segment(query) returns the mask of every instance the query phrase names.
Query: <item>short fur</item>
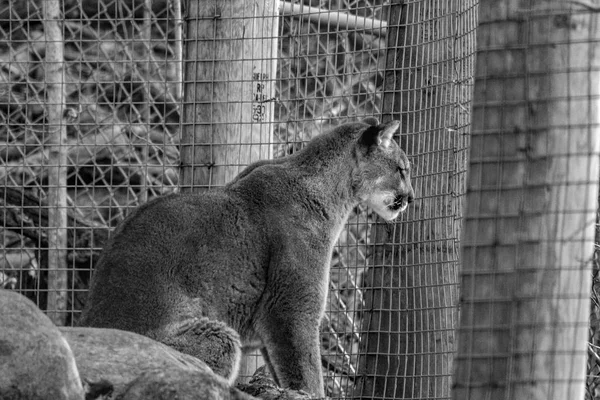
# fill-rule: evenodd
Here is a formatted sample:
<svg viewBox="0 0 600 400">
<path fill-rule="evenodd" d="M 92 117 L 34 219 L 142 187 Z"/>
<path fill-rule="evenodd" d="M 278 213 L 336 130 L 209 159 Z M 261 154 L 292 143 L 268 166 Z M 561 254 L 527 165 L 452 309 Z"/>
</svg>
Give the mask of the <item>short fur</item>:
<svg viewBox="0 0 600 400">
<path fill-rule="evenodd" d="M 324 397 L 319 332 L 328 287 L 329 265 L 333 247 L 345 222 L 353 208 L 363 200 L 386 220 L 395 219 L 414 197 L 409 175 L 410 165 L 404 153 L 392 138 L 400 124 L 396 121 L 378 126 L 368 122 L 343 125 L 315 138 L 302 150 L 290 156 L 272 161 L 261 161 L 250 166 L 224 188 L 198 194 L 174 194 L 151 201 L 135 210 L 117 229 L 102 255 L 93 278 L 88 301 L 81 323 L 88 326 L 118 328 L 144 334 L 204 360 L 218 373 L 234 381 L 240 358 L 240 340 L 247 347 L 259 345 L 279 385 Z"/>
</svg>

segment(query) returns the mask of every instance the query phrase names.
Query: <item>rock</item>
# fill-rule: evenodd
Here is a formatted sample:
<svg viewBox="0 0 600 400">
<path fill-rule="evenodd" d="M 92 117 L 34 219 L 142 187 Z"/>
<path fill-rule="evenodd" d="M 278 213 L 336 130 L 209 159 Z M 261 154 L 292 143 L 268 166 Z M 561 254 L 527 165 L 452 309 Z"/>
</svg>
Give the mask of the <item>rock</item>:
<svg viewBox="0 0 600 400">
<path fill-rule="evenodd" d="M 272 400 L 303 400 L 311 398 L 308 394 L 287 389 L 278 388 L 264 367 L 259 369 L 249 384 L 240 384 L 235 388 L 230 386 L 225 378 L 217 375 L 202 361 L 192 356 L 180 352 L 144 336 L 135 333 L 114 329 L 78 327 L 65 327 L 60 329 L 73 351 L 81 377 L 86 386 L 88 399 L 151 400 L 175 399 L 232 400 L 250 400 L 258 398 Z"/>
<path fill-rule="evenodd" d="M 205 373 L 193 371 L 178 371 L 174 369 L 167 370 L 156 370 L 146 371 L 128 385 L 123 393 L 115 397 L 116 400 L 169 400 L 173 399 L 184 400 L 256 400 L 255 398 L 229 386 L 227 380 L 213 373 Z"/>
<path fill-rule="evenodd" d="M 113 329 L 78 327 L 64 327 L 60 329 L 73 351 L 82 380 L 92 386 L 101 382 L 107 382 L 113 385 L 114 392 L 118 394 L 124 389 L 126 385 L 148 370 L 171 370 L 180 372 L 193 372 L 203 374 L 214 375 L 210 368 L 202 361 L 192 356 L 181 353 L 163 344 L 141 335 L 131 332 Z"/>
<path fill-rule="evenodd" d="M 41 310 L 32 302 L 18 293 L 0 289 L 0 399 L 53 399 L 84 400 L 84 393 L 80 378 L 71 349 L 59 330 Z"/>
<path fill-rule="evenodd" d="M 298 391 L 290 389 L 284 389 L 277 386 L 266 366 L 262 366 L 257 369 L 247 385 L 242 383 L 237 384 L 237 388 L 247 394 L 254 396 L 263 400 L 317 400 L 313 397 L 304 391 Z"/>
</svg>

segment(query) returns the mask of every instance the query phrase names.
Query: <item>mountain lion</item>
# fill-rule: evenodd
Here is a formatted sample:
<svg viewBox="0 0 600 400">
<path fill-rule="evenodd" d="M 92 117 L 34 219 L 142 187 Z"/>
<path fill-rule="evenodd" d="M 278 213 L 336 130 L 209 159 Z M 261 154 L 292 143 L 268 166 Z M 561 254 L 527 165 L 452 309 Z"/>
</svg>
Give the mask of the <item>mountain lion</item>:
<svg viewBox="0 0 600 400">
<path fill-rule="evenodd" d="M 86 326 L 118 328 L 143 334 L 203 360 L 232 383 L 236 379 L 243 344 L 244 350 L 259 346 L 275 379 L 281 386 L 324 397 L 324 390 L 321 366 L 319 325 L 323 314 L 328 287 L 329 265 L 333 247 L 348 216 L 360 202 L 364 202 L 385 220 L 394 220 L 413 199 L 414 193 L 410 181 L 410 162 L 393 138 L 400 124 L 397 120 L 380 125 L 372 117 L 364 122 L 345 124 L 315 138 L 302 150 L 284 158 L 254 163 L 223 188 L 197 194 L 174 194 L 153 200 L 135 210 L 116 230 L 101 257 L 92 280 L 88 301 L 80 324 Z"/>
</svg>

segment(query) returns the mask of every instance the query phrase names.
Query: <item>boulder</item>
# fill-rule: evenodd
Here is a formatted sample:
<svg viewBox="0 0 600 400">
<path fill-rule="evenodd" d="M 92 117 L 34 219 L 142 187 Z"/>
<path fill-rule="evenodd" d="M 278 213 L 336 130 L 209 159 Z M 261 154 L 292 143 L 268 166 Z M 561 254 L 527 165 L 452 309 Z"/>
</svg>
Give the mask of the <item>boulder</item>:
<svg viewBox="0 0 600 400">
<path fill-rule="evenodd" d="M 84 393 L 76 363 L 69 345 L 58 329 L 42 311 L 30 300 L 15 292 L 0 289 L 0 399 L 34 399 L 79 400 L 84 399 Z"/>
<path fill-rule="evenodd" d="M 115 395 L 123 391 L 126 385 L 148 371 L 159 370 L 197 373 L 203 375 L 213 375 L 218 378 L 204 362 L 192 356 L 177 351 L 163 344 L 141 335 L 131 332 L 114 329 L 79 327 L 61 327 L 60 330 L 73 351 L 82 380 L 87 384 L 92 386 L 105 382 L 101 385 L 112 384 Z"/>
<path fill-rule="evenodd" d="M 147 371 L 143 373 L 126 387 L 123 393 L 117 396 L 115 400 L 169 400 L 173 399 L 184 400 L 255 400 L 257 399 L 234 388 L 230 387 L 226 379 L 211 373 L 201 373 L 193 371 L 178 371 L 174 369 L 158 370 Z"/>
</svg>

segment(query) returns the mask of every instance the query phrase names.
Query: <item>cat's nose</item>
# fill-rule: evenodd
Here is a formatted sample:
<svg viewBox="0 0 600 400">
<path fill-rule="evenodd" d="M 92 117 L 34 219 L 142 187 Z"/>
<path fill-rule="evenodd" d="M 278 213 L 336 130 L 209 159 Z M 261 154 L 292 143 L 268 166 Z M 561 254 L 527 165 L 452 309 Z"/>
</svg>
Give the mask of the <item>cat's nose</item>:
<svg viewBox="0 0 600 400">
<path fill-rule="evenodd" d="M 415 194 L 413 189 L 411 188 L 407 196 L 407 200 L 409 204 L 413 202 L 415 198 Z"/>
</svg>

